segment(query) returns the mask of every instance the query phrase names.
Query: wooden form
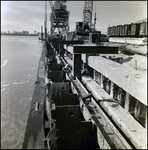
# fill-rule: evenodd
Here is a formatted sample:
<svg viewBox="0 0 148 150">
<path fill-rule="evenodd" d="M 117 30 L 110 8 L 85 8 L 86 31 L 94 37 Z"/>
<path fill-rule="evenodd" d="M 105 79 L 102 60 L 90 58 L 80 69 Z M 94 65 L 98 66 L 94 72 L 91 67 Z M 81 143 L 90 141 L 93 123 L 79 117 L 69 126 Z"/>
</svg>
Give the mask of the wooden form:
<svg viewBox="0 0 148 150">
<path fill-rule="evenodd" d="M 123 130 L 125 135 L 127 135 L 127 138 L 132 138 L 131 141 L 132 144 L 137 148 L 141 148 L 146 147 L 147 136 L 146 135 L 146 129 L 145 129 L 128 113 L 116 102 L 109 101 L 107 101 L 112 99 L 112 97 L 116 97 L 113 95 L 117 94 L 117 98 L 122 105 L 122 98 L 125 97 L 126 97 L 126 93 L 124 90 L 124 89 L 116 87 L 118 88 L 117 93 L 114 93 L 114 90 L 117 84 L 113 82 L 108 82 L 108 84 L 103 84 L 102 80 L 106 81 L 106 80 L 110 81 L 110 78 L 106 77 L 102 72 L 100 72 L 101 76 L 100 79 L 102 88 L 104 88 L 109 92 L 107 93 L 111 95 L 109 97 L 105 96 L 104 98 L 105 93 L 103 92 L 104 93 L 102 99 L 100 97 L 100 95 L 97 95 L 101 100 L 101 103 L 104 103 L 104 109 L 106 110 L 107 114 L 112 114 L 111 117 L 112 117 L 116 120 L 113 121 L 117 122 L 117 124 L 121 130 Z M 93 112 L 96 112 L 92 109 L 94 109 L 96 105 L 93 105 L 94 107 L 87 108 L 87 105 L 85 105 L 85 102 L 82 102 L 82 107 L 86 108 L 84 110 L 83 116 L 84 115 L 86 120 L 91 118 L 93 123 L 92 115 L 93 117 L 95 113 L 96 117 L 97 115 L 98 114 Z M 75 63 L 73 63 L 73 68 L 74 68 L 76 64 L 78 68 L 78 64 L 79 66 L 78 72 L 74 72 L 76 71 L 73 69 L 74 75 L 78 76 L 77 77 L 81 76 L 80 70 L 81 66 L 81 64 L 76 62 L 81 62 L 79 61 L 75 61 Z M 73 55 L 73 57 L 78 58 L 74 60 L 78 60 L 82 59 L 80 58 L 81 54 L 77 51 L 80 49 L 77 49 Z M 89 64 L 90 63 L 89 60 L 90 57 L 97 57 L 95 56 L 89 56 L 87 60 L 89 66 L 95 70 L 97 69 L 92 67 L 94 66 L 93 65 L 96 67 L 96 66 L 95 62 L 91 67 Z M 98 130 L 97 134 L 102 133 L 100 134 L 101 136 L 99 137 L 103 137 L 105 136 L 104 132 L 102 135 L 103 130 L 99 131 Z M 143 140 L 139 145 L 138 141 L 142 137 Z M 123 118 L 128 114 L 130 117 L 127 119 Z M 131 121 L 134 121 L 135 126 L 133 128 Z M 137 132 L 137 131 L 142 134 L 140 135 L 136 134 L 138 133 L 133 133 L 133 132 Z M 124 111 L 122 111 L 120 112 L 118 108 L 122 108 L 120 109 Z M 75 85 L 79 83 L 74 81 Z M 86 62 L 86 56 L 84 61 L 84 58 L 83 61 Z M 130 123 L 128 123 L 129 119 L 131 119 Z M 121 76 L 118 76 L 120 77 L 116 80 L 119 80 Z M 93 89 L 93 91 L 94 93 L 96 89 Z M 85 51 L 81 51 L 82 54 Z M 135 109 L 135 113 L 137 111 L 139 111 Z M 99 116 L 96 120 L 98 121 Z M 102 67 L 105 67 L 105 65 L 103 66 L 102 64 Z M 102 91 L 101 88 L 99 92 Z M 111 73 L 112 73 L 113 76 L 113 70 Z M 111 74 L 108 71 L 109 75 Z M 80 91 L 77 93 L 80 94 Z M 109 142 L 107 139 L 106 142 Z M 122 118 L 124 120 L 120 120 Z M 104 146 L 108 147 L 107 145 Z M 85 101 L 87 99 L 86 97 Z M 114 107 L 113 108 L 113 109 L 110 108 Z M 100 141 L 99 141 L 100 143 L 102 142 Z M 115 70 L 114 73 L 115 75 Z M 91 104 L 92 100 L 90 103 Z M 128 127 L 131 126 L 130 128 Z M 101 138 L 104 139 L 106 138 Z M 114 67 L 113 65 L 112 67 Z M 137 77 L 136 75 L 135 77 Z M 82 91 L 81 93 L 83 93 Z M 121 118 L 119 117 L 121 116 Z M 95 51 L 94 52 L 95 54 Z M 111 90 L 108 90 L 109 89 Z M 125 94 L 122 94 L 123 93 Z M 88 101 L 89 103 L 89 100 Z M 111 103 L 108 103 L 109 102 Z M 128 132 L 129 131 L 131 132 Z M 103 149 L 103 146 L 102 147 Z"/>
<path fill-rule="evenodd" d="M 145 149 L 147 146 L 147 133 L 145 128 L 143 127 L 127 112 L 115 101 L 113 101 L 111 100 L 109 94 L 107 99 L 107 94 L 94 80 L 90 77 L 83 76 L 82 79 L 82 81 L 95 98 L 97 101 L 104 109 L 107 113 L 114 121 L 118 126 L 130 140 L 135 146 L 135 147 L 140 149 L 143 148 Z"/>
<path fill-rule="evenodd" d="M 104 149 L 104 148 L 111 149 L 124 149 L 122 148 L 128 149 L 132 149 L 132 148 L 127 141 L 123 138 L 122 134 L 118 131 L 113 124 L 108 118 L 102 110 L 96 103 L 92 98 L 88 97 L 89 93 L 80 82 L 80 81 L 76 79 L 72 84 L 73 93 L 78 93 L 76 94 L 80 95 L 80 106 L 82 110 L 83 115 L 86 121 L 90 121 L 91 120 L 94 124 L 96 128 L 96 140 L 99 146 L 99 148 Z"/>
<path fill-rule="evenodd" d="M 111 54 L 116 54 L 118 53 L 118 49 L 117 45 L 116 47 L 111 46 L 107 47 L 109 46 L 102 46 L 98 45 L 100 46 L 96 45 L 98 46 L 94 45 L 74 45 L 73 52 L 73 70 L 74 76 L 77 76 L 81 81 L 81 67 L 82 63 L 81 58 L 82 56 L 80 55 L 85 54 L 93 54 L 91 53 L 104 54 L 106 53 Z"/>
<path fill-rule="evenodd" d="M 120 87 L 138 100 L 142 103 L 147 106 L 147 76 L 139 71 L 135 70 L 131 68 L 128 68 L 125 66 L 112 61 L 99 56 L 89 56 L 88 59 L 88 65 L 95 70 L 100 73 L 107 78 L 108 78 L 114 83 Z M 85 62 L 85 60 L 83 57 L 83 61 Z M 138 88 L 135 88 L 136 87 Z"/>
<path fill-rule="evenodd" d="M 143 87 L 147 88 L 146 87 L 145 77 L 142 75 L 140 79 L 136 78 L 140 72 L 134 70 L 134 72 L 131 72 L 132 69 L 127 72 L 128 69 L 120 64 L 117 63 L 98 56 L 90 56 L 87 58 L 91 57 L 92 59 L 92 64 L 91 66 L 93 70 L 93 77 L 97 83 L 99 83 L 102 88 L 107 91 L 109 95 L 110 93 L 110 97 L 111 97 L 118 101 L 120 105 L 132 114 L 137 121 L 141 123 L 146 129 L 147 127 L 147 109 L 146 105 L 140 102 L 139 99 L 137 99 L 127 92 L 129 92 L 130 91 L 130 85 L 133 85 L 131 88 L 134 89 L 132 92 L 136 91 L 135 92 L 139 91 L 143 97 L 147 94 Z M 73 63 L 72 65 L 72 60 L 65 57 L 66 60 L 71 67 L 75 64 Z M 140 83 L 140 85 L 143 89 L 141 92 L 139 88 L 136 88 L 133 86 L 137 85 L 138 87 L 138 80 Z M 86 54 L 82 54 L 82 59 L 85 64 L 86 62 Z M 130 80 L 131 78 L 135 78 L 136 82 L 137 83 L 132 83 Z M 124 85 L 125 87 L 126 84 L 129 85 L 129 86 L 127 86 L 123 90 L 122 85 Z M 100 73 L 99 71 L 94 69 L 99 68 Z M 127 77 L 127 79 L 126 80 L 122 80 Z M 95 58 L 99 58 L 98 60 L 96 59 L 96 61 Z M 140 99 L 143 101 L 143 100 L 141 97 Z M 108 62 L 107 65 L 105 62 Z M 134 99 L 132 102 L 131 99 Z M 95 61 L 93 62 L 93 58 Z M 144 94 L 143 95 L 142 94 L 144 91 Z M 72 52 L 72 50 L 69 51 Z M 135 73 L 139 72 L 138 73 L 138 74 Z M 137 96 L 139 95 L 137 94 L 136 94 Z M 134 104 L 134 105 L 132 104 L 133 102 Z M 137 102 L 138 104 L 138 105 L 136 104 Z M 100 64 L 100 69 L 99 67 Z M 136 76 L 133 75 L 135 74 Z M 145 97 L 146 100 L 146 95 Z"/>
</svg>

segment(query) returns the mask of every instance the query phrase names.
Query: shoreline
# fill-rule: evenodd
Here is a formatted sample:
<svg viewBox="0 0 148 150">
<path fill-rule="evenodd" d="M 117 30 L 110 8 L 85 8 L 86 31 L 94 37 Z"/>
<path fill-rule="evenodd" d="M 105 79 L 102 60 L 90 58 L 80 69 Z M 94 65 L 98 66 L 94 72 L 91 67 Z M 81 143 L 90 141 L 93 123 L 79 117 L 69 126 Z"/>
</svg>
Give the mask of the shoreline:
<svg viewBox="0 0 148 150">
<path fill-rule="evenodd" d="M 37 36 L 39 35 L 29 34 L 0 34 L 3 35 L 16 36 Z"/>
</svg>

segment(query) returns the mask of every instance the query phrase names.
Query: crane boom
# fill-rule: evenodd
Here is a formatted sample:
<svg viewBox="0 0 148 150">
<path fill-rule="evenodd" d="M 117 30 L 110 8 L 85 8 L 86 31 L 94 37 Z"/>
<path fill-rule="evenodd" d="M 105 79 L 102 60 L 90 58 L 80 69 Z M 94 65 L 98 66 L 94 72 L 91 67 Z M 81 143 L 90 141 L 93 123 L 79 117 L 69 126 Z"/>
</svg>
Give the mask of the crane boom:
<svg viewBox="0 0 148 150">
<path fill-rule="evenodd" d="M 44 37 L 46 40 L 47 36 L 47 1 L 45 1 L 45 12 L 44 16 L 45 14 L 44 18 L 45 16 L 44 21 L 44 26 L 45 32 L 44 36 L 46 37 Z"/>
<path fill-rule="evenodd" d="M 49 4 L 51 8 L 54 19 L 56 19 L 55 11 L 54 10 L 54 6 L 52 2 L 53 1 L 49 1 Z"/>
<path fill-rule="evenodd" d="M 87 0 L 89 1 L 84 1 L 84 5 L 83 14 L 83 24 L 84 26 L 87 25 L 90 27 L 92 24 L 92 17 L 93 5 L 93 1 Z"/>
</svg>

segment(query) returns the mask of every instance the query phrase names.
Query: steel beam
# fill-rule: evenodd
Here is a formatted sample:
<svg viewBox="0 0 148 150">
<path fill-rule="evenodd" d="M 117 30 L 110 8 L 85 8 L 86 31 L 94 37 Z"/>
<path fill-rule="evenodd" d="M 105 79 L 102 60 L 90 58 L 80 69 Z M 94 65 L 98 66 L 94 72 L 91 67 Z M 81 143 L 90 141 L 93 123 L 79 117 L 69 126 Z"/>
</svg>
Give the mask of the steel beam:
<svg viewBox="0 0 148 150">
<path fill-rule="evenodd" d="M 74 53 L 73 56 L 73 70 L 74 76 L 78 77 L 81 81 L 81 62 L 82 64 L 81 59 L 81 54 L 91 54 L 95 53 L 102 54 L 117 54 L 118 52 L 118 48 L 120 48 L 116 46 L 115 48 L 115 46 L 113 47 L 98 45 L 74 45 L 73 52 Z"/>
<path fill-rule="evenodd" d="M 118 54 L 118 51 L 119 47 L 115 46 L 110 46 L 96 45 L 74 45 L 73 53 L 82 54 L 87 54 L 85 53 L 90 54 L 96 53 L 101 54 Z"/>
<path fill-rule="evenodd" d="M 82 64 L 81 59 L 81 54 L 73 54 L 73 75 L 77 77 L 81 80 L 81 62 Z"/>
<path fill-rule="evenodd" d="M 73 41 L 57 41 L 58 44 L 84 44 L 84 41 L 75 41 L 71 40 Z"/>
</svg>

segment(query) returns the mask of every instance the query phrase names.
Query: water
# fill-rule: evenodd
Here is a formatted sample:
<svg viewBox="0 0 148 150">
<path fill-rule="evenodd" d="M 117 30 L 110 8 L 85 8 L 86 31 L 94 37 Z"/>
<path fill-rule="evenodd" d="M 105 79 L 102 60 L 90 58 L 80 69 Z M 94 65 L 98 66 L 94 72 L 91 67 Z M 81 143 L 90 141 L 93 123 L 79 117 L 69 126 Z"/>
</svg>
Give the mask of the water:
<svg viewBox="0 0 148 150">
<path fill-rule="evenodd" d="M 23 143 L 26 126 L 32 98 L 34 90 L 35 83 L 37 75 L 37 70 L 42 48 L 43 42 L 39 41 L 37 36 L 7 36 L 3 35 L 5 36 L 1 36 L 1 149 L 21 149 Z"/>
</svg>

